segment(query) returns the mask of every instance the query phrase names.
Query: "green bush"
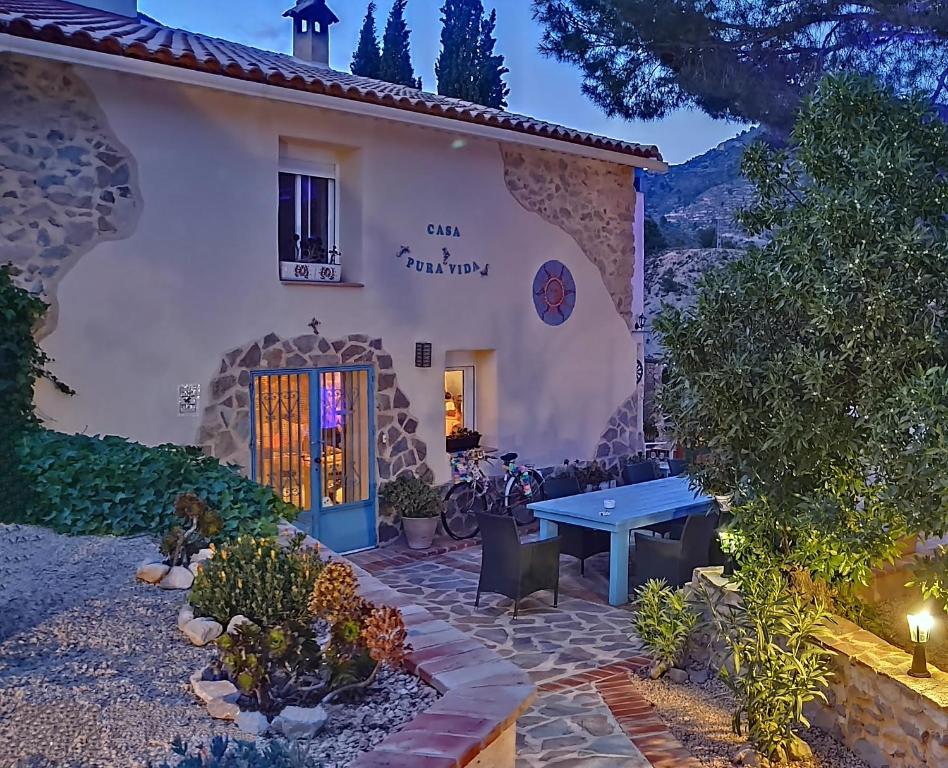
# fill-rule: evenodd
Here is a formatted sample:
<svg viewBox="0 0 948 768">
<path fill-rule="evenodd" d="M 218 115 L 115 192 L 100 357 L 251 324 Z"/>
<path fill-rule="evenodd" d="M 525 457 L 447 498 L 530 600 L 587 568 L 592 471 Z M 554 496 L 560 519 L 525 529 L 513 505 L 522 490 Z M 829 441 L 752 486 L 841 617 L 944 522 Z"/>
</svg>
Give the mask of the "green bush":
<svg viewBox="0 0 948 768">
<path fill-rule="evenodd" d="M 713 623 L 729 652 L 729 661 L 720 671 L 721 678 L 733 693 L 737 703 L 733 716 L 732 727 L 736 734 L 746 737 L 761 754 L 773 761 L 786 761 L 799 753 L 800 739 L 796 732 L 798 727 L 809 728 L 809 723 L 803 713 L 804 705 L 813 700 L 826 701 L 824 690 L 828 682 L 830 653 L 815 643 L 817 630 L 828 617 L 823 605 L 787 588 L 781 573 L 772 569 L 754 568 L 747 565 L 735 575 L 742 599 L 739 605 L 721 605 L 719 601 L 709 600 Z"/>
<path fill-rule="evenodd" d="M 104 534 L 129 535 L 144 533 L 162 534 L 177 522 L 174 507 L 175 501 L 182 493 L 193 493 L 219 512 L 223 520 L 222 540 L 234 537 L 242 532 L 273 533 L 280 518 L 293 519 L 299 510 L 278 498 L 271 489 L 263 487 L 196 449 L 170 445 L 148 447 L 121 438 L 63 434 L 44 430 L 31 430 L 20 443 L 20 454 L 23 470 L 33 487 L 34 501 L 29 510 L 12 520 L 0 514 L 0 522 L 15 522 L 47 526 L 59 532 L 80 535 Z"/>
<path fill-rule="evenodd" d="M 659 670 L 663 672 L 680 664 L 690 636 L 698 622 L 699 616 L 689 605 L 683 589 L 673 589 L 663 580 L 650 579 L 637 590 L 633 606 L 634 611 L 633 624 L 639 637 L 656 662 Z"/>
<path fill-rule="evenodd" d="M 273 627 L 284 624 L 308 624 L 311 616 L 308 604 L 316 579 L 324 565 L 316 552 L 302 548 L 303 535 L 299 535 L 286 547 L 282 547 L 276 539 L 242 536 L 218 549 L 211 558 L 203 563 L 194 580 L 190 601 L 198 615 L 210 617 L 225 625 L 235 615 L 243 615 L 262 627 Z"/>
</svg>

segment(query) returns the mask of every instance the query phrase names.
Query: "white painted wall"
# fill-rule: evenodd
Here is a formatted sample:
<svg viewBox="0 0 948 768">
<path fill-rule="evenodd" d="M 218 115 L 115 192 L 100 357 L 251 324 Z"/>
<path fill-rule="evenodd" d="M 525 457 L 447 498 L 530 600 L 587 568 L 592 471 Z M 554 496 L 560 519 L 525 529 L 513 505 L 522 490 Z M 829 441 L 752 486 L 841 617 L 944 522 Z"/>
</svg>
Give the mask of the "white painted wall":
<svg viewBox="0 0 948 768">
<path fill-rule="evenodd" d="M 180 383 L 209 383 L 226 351 L 272 331 L 286 337 L 307 333 L 311 317 L 319 318 L 321 335 L 331 339 L 358 332 L 382 337 L 429 448 L 429 462 L 441 480 L 449 476 L 448 460 L 443 454 L 443 365 L 446 350 L 496 350 L 498 445 L 542 466 L 575 457 L 590 458 L 612 412 L 635 388 L 635 342 L 618 314 L 597 270 L 568 235 L 521 207 L 506 189 L 499 145 L 441 132 L 92 69 L 79 71 L 96 94 L 115 132 L 136 158 L 144 204 L 137 231 L 127 240 L 100 244 L 77 264 L 59 286 L 60 324 L 44 342 L 57 374 L 79 392 L 68 399 L 41 385 L 37 404 L 56 430 L 120 434 L 145 443 L 194 443 L 200 418 L 177 416 L 176 389 Z M 283 285 L 276 278 L 276 189 L 280 137 L 337 145 L 342 159 L 341 249 L 365 288 Z M 556 328 L 545 325 L 534 311 L 531 293 L 534 274 L 542 263 L 555 257 L 570 266 L 578 286 L 578 301 L 570 321 Z M 395 256 L 401 245 L 411 246 L 413 256 L 437 259 L 446 244 L 456 259 L 491 263 L 489 278 L 418 275 Z M 414 368 L 415 341 L 434 343 L 434 368 Z M 461 228 L 462 239 L 441 239 L 425 234 L 428 223 L 449 223 Z M 636 270 L 636 295 L 641 295 L 641 251 Z"/>
</svg>

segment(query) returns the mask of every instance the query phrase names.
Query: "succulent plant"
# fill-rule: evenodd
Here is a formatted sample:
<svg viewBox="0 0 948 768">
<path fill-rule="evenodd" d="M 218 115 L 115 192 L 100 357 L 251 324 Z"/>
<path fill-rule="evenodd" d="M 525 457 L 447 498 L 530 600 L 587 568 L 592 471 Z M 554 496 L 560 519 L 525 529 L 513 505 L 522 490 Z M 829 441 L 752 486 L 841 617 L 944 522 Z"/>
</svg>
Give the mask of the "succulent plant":
<svg viewBox="0 0 948 768">
<path fill-rule="evenodd" d="M 322 619 L 333 625 L 352 613 L 356 605 L 358 583 L 352 566 L 344 562 L 329 562 L 316 579 L 309 603 L 310 610 L 315 617 Z"/>
</svg>

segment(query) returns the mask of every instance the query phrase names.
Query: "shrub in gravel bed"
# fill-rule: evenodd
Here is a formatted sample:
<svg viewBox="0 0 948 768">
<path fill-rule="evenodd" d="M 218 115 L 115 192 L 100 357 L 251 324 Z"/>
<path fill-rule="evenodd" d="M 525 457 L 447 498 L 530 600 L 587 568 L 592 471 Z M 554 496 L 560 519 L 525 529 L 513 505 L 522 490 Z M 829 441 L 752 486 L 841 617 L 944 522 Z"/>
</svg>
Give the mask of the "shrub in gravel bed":
<svg viewBox="0 0 948 768">
<path fill-rule="evenodd" d="M 689 604 L 683 589 L 673 589 L 663 580 L 650 579 L 635 592 L 633 624 L 639 637 L 650 654 L 656 660 L 655 677 L 660 676 L 680 663 L 690 637 L 698 622 L 700 616 Z"/>
<path fill-rule="evenodd" d="M 317 578 L 324 565 L 316 552 L 303 547 L 304 535 L 298 535 L 284 548 L 275 538 L 243 536 L 216 549 L 212 557 L 204 562 L 195 578 L 190 601 L 197 615 L 211 618 L 226 626 L 230 619 L 238 615 L 244 616 L 260 626 L 271 627 L 283 624 L 307 624 L 311 616 L 309 601 Z"/>
<path fill-rule="evenodd" d="M 164 534 L 175 522 L 174 501 L 183 493 L 194 493 L 222 515 L 223 525 L 219 540 L 232 538 L 243 532 L 273 534 L 280 519 L 294 520 L 299 510 L 281 500 L 271 489 L 263 487 L 195 448 L 172 445 L 150 447 L 112 436 L 69 435 L 39 429 L 33 430 L 20 442 L 19 453 L 24 474 L 30 479 L 34 493 L 30 510 L 19 519 L 3 521 L 46 526 L 60 533 L 75 535 L 107 535 Z"/>
<path fill-rule="evenodd" d="M 214 619 L 220 628 L 239 615 L 243 622 L 217 638 L 218 661 L 215 667 L 204 671 L 205 679 L 215 679 L 221 671 L 240 693 L 240 710 L 262 712 L 270 719 L 288 706 L 309 708 L 369 689 L 383 667 L 393 670 L 401 667 L 406 650 L 407 633 L 399 610 L 372 604 L 357 595 L 357 580 L 351 565 L 345 562 L 324 563 L 316 551 L 304 547 L 305 536 L 299 535 L 285 545 L 275 539 L 244 536 L 218 550 L 198 569 L 190 599 L 194 613 Z"/>
<path fill-rule="evenodd" d="M 168 530 L 163 537 L 159 549 L 169 567 L 190 565 L 191 558 L 208 545 L 221 531 L 223 522 L 219 514 L 213 510 L 201 499 L 193 494 L 182 494 L 175 502 L 174 510 L 179 521 Z"/>
<path fill-rule="evenodd" d="M 825 691 L 830 675 L 830 654 L 815 642 L 817 632 L 828 616 L 822 605 L 810 603 L 801 595 L 787 589 L 779 572 L 746 565 L 735 574 L 741 596 L 740 604 L 731 605 L 709 600 L 714 628 L 727 647 L 730 658 L 719 674 L 734 696 L 735 703 L 732 726 L 736 735 L 745 736 L 757 750 L 767 758 L 778 763 L 797 758 L 806 748 L 799 735 L 801 728 L 809 728 L 809 723 L 803 713 L 805 705 L 814 700 L 827 701 Z"/>
</svg>

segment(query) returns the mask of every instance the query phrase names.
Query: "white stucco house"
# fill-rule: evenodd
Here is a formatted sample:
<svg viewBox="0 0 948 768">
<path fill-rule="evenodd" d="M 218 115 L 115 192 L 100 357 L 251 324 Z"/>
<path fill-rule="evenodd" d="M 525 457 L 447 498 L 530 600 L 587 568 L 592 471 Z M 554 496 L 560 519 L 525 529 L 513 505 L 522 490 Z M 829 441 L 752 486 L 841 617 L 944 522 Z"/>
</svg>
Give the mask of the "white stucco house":
<svg viewBox="0 0 948 768">
<path fill-rule="evenodd" d="M 38 411 L 52 430 L 122 435 L 147 444 L 194 444 L 249 473 L 312 513 L 314 532 L 340 551 L 373 546 L 398 534 L 377 512 L 377 485 L 409 468 L 438 483 L 451 479 L 445 435 L 458 425 L 481 432 L 483 444 L 520 453 L 521 459 L 545 468 L 569 458 L 616 460 L 642 448 L 643 197 L 637 190 L 640 170 L 665 168 L 657 149 L 591 135 L 524 117 L 332 70 L 327 62 L 334 15 L 323 0 L 302 0 L 288 12 L 287 35 L 294 35 L 294 57 L 158 25 L 138 15 L 135 0 L 0 0 L 0 263 L 14 263 L 20 283 L 52 305 L 42 339 L 59 375 L 78 392 L 69 398 L 43 386 L 36 393 Z"/>
</svg>

